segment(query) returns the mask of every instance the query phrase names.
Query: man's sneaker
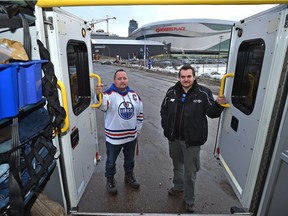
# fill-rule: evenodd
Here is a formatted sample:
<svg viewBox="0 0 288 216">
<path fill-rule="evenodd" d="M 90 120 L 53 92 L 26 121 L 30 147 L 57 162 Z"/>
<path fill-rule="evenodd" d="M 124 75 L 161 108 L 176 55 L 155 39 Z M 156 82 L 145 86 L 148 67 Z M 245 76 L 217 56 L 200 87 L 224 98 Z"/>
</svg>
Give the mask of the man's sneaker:
<svg viewBox="0 0 288 216">
<path fill-rule="evenodd" d="M 107 177 L 106 187 L 108 192 L 111 194 L 115 195 L 116 194 L 117 194 L 116 182 L 114 178 L 115 177 Z"/>
<path fill-rule="evenodd" d="M 188 204 L 186 203 L 185 207 L 187 212 L 189 213 L 193 213 L 195 211 L 195 207 L 194 204 Z"/>
<path fill-rule="evenodd" d="M 125 175 L 124 182 L 130 185 L 132 188 L 137 189 L 141 186 L 140 185 L 136 180 L 133 174 L 131 175 Z"/>
<path fill-rule="evenodd" d="M 176 196 L 182 193 L 183 191 L 173 189 L 175 188 L 173 187 L 168 190 L 168 194 L 171 196 Z"/>
</svg>

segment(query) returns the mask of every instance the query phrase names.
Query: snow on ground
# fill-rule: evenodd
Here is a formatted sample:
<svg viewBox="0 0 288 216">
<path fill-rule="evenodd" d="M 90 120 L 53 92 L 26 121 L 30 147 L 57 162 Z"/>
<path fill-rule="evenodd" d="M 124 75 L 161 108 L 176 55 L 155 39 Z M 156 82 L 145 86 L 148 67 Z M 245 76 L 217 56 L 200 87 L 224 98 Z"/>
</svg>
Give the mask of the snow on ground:
<svg viewBox="0 0 288 216">
<path fill-rule="evenodd" d="M 210 64 L 202 65 L 204 64 L 199 65 L 190 65 L 196 69 L 196 75 L 199 76 L 204 76 L 209 77 L 215 79 L 222 79 L 223 76 L 226 72 L 226 65 L 224 64 L 222 64 L 218 66 L 217 64 L 213 65 L 214 64 Z M 151 70 L 155 71 L 159 71 L 171 73 L 178 73 L 181 66 L 178 66 L 175 70 L 175 68 L 171 66 L 167 66 L 166 68 L 152 67 Z"/>
</svg>

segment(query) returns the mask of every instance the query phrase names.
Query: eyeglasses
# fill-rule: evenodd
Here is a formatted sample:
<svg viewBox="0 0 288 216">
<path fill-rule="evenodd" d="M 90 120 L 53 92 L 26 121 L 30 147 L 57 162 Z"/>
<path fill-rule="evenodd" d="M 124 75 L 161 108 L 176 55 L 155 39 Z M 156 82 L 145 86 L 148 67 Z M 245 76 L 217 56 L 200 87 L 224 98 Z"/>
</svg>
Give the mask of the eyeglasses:
<svg viewBox="0 0 288 216">
<path fill-rule="evenodd" d="M 183 104 L 185 102 L 186 94 L 187 93 L 183 93 L 182 96 L 181 100 Z"/>
</svg>

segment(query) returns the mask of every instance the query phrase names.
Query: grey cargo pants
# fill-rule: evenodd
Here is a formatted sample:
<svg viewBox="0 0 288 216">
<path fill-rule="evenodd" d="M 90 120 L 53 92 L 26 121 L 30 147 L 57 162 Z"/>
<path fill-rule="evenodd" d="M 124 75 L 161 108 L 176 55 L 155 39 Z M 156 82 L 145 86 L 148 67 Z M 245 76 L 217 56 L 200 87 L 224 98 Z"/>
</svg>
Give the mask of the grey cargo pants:
<svg viewBox="0 0 288 216">
<path fill-rule="evenodd" d="M 174 188 L 175 190 L 184 191 L 183 197 L 186 204 L 194 204 L 195 198 L 195 189 L 196 175 L 200 168 L 200 154 L 201 146 L 192 146 L 188 148 L 186 146 L 185 141 L 175 140 L 173 141 L 169 141 L 169 153 L 173 163 L 173 169 L 174 175 L 173 180 Z"/>
</svg>

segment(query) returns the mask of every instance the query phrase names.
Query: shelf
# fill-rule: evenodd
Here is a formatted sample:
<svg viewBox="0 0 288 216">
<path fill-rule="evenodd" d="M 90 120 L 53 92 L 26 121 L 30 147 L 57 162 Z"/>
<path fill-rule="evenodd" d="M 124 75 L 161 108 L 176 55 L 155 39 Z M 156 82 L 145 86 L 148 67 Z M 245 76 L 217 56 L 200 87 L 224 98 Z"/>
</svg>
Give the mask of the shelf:
<svg viewBox="0 0 288 216">
<path fill-rule="evenodd" d="M 25 107 L 20 109 L 19 112 L 18 116 L 16 116 L 20 118 L 24 116 L 26 116 L 24 115 L 32 112 L 33 112 L 33 111 L 38 109 L 42 107 L 46 104 L 46 99 L 44 98 L 42 98 L 38 103 L 25 106 Z M 6 119 L 1 119 L 0 122 L 0 129 L 1 127 L 1 126 L 11 124 L 12 122 L 12 118 L 4 118 Z"/>
</svg>

